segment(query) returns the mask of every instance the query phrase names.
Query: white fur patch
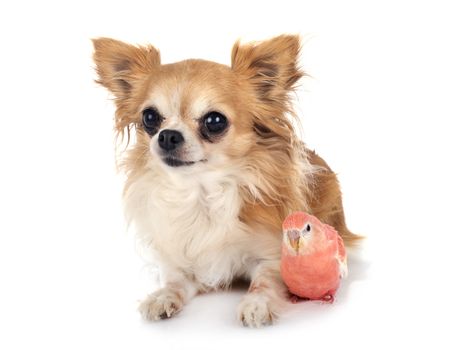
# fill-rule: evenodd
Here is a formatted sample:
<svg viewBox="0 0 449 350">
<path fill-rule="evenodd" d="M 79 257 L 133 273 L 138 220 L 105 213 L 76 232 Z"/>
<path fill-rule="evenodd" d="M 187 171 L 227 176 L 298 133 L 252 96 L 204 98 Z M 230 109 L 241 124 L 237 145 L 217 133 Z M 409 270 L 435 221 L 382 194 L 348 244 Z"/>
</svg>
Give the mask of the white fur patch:
<svg viewBox="0 0 449 350">
<path fill-rule="evenodd" d="M 208 169 L 207 164 L 197 164 L 193 166 L 173 169 L 168 171 L 162 169 L 160 164 L 152 160 L 151 169 L 131 184 L 125 196 L 125 212 L 128 220 L 133 223 L 140 239 L 145 245 L 149 245 L 156 253 L 159 261 L 183 272 L 205 286 L 213 288 L 229 284 L 235 276 L 247 272 L 255 263 L 258 258 L 276 258 L 276 252 L 273 257 L 273 239 L 262 238 L 266 245 L 265 251 L 257 242 L 262 237 L 256 238 L 238 218 L 241 206 L 241 201 L 238 190 L 238 181 L 236 176 L 223 170 Z"/>
<path fill-rule="evenodd" d="M 210 103 L 209 99 L 205 96 L 198 96 L 193 102 L 191 108 L 191 113 L 194 118 L 199 118 L 203 116 L 206 112 L 209 112 L 210 107 Z"/>
<path fill-rule="evenodd" d="M 160 114 L 166 118 L 179 118 L 179 114 L 182 94 L 179 87 L 171 91 L 171 95 L 167 95 L 161 91 L 157 91 L 151 94 L 150 98 L 145 102 L 142 108 L 153 106 L 157 108 Z"/>
</svg>

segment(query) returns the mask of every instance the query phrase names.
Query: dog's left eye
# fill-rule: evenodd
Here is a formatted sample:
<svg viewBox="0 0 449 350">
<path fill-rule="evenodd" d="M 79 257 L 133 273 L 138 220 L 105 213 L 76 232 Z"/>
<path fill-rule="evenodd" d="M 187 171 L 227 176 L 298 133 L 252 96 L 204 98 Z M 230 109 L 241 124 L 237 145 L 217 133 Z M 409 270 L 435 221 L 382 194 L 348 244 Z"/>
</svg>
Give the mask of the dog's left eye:
<svg viewBox="0 0 449 350">
<path fill-rule="evenodd" d="M 208 112 L 204 117 L 204 124 L 208 132 L 212 134 L 216 134 L 221 132 L 225 130 L 228 124 L 227 119 L 225 116 L 218 112 Z"/>
</svg>

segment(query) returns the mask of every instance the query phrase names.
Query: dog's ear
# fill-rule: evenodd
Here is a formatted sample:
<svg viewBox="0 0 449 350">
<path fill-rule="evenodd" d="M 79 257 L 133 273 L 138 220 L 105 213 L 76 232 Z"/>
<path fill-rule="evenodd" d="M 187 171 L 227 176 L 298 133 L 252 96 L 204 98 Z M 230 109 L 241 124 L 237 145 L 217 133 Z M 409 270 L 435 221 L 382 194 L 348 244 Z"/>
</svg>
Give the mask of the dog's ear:
<svg viewBox="0 0 449 350">
<path fill-rule="evenodd" d="M 282 35 L 265 41 L 243 44 L 236 42 L 232 51 L 232 69 L 236 72 L 246 77 L 254 87 L 259 99 L 263 102 L 270 103 L 280 103 L 285 104 L 288 98 L 288 93 L 294 88 L 295 84 L 303 74 L 298 68 L 297 63 L 300 47 L 300 40 L 298 35 Z"/>
<path fill-rule="evenodd" d="M 98 75 L 97 82 L 107 88 L 118 100 L 125 99 L 130 95 L 142 77 L 151 72 L 151 70 L 160 65 L 160 54 L 155 48 L 149 45 L 145 47 L 129 45 L 120 41 L 108 38 L 92 39 L 95 51 L 93 57 Z"/>
</svg>

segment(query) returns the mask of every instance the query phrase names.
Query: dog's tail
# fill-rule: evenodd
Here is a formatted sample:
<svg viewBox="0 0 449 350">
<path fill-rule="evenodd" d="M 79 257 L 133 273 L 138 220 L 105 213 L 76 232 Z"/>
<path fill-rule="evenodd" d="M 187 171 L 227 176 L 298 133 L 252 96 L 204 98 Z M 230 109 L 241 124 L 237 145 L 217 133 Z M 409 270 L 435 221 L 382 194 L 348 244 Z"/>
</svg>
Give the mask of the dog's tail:
<svg viewBox="0 0 449 350">
<path fill-rule="evenodd" d="M 361 235 L 352 233 L 348 228 L 344 225 L 345 226 L 338 231 L 344 242 L 346 246 L 353 247 L 357 246 L 362 242 L 365 237 Z"/>
<path fill-rule="evenodd" d="M 325 161 L 313 151 L 306 150 L 309 162 L 317 169 L 312 176 L 311 190 L 309 194 L 309 200 L 311 211 L 315 216 L 323 222 L 332 226 L 338 231 L 346 246 L 355 246 L 362 241 L 364 237 L 360 235 L 352 233 L 347 227 L 344 212 L 340 187 L 339 182 L 336 175 Z"/>
</svg>

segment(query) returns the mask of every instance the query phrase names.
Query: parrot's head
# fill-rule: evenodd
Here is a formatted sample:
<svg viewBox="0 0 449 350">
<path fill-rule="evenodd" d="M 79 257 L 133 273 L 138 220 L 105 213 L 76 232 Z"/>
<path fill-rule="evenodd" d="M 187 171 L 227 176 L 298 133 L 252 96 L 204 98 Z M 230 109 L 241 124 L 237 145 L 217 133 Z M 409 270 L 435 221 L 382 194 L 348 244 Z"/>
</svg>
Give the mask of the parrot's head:
<svg viewBox="0 0 449 350">
<path fill-rule="evenodd" d="M 323 225 L 317 218 L 303 212 L 295 212 L 286 218 L 283 223 L 283 243 L 289 253 L 293 255 L 312 253 L 326 238 Z"/>
</svg>

